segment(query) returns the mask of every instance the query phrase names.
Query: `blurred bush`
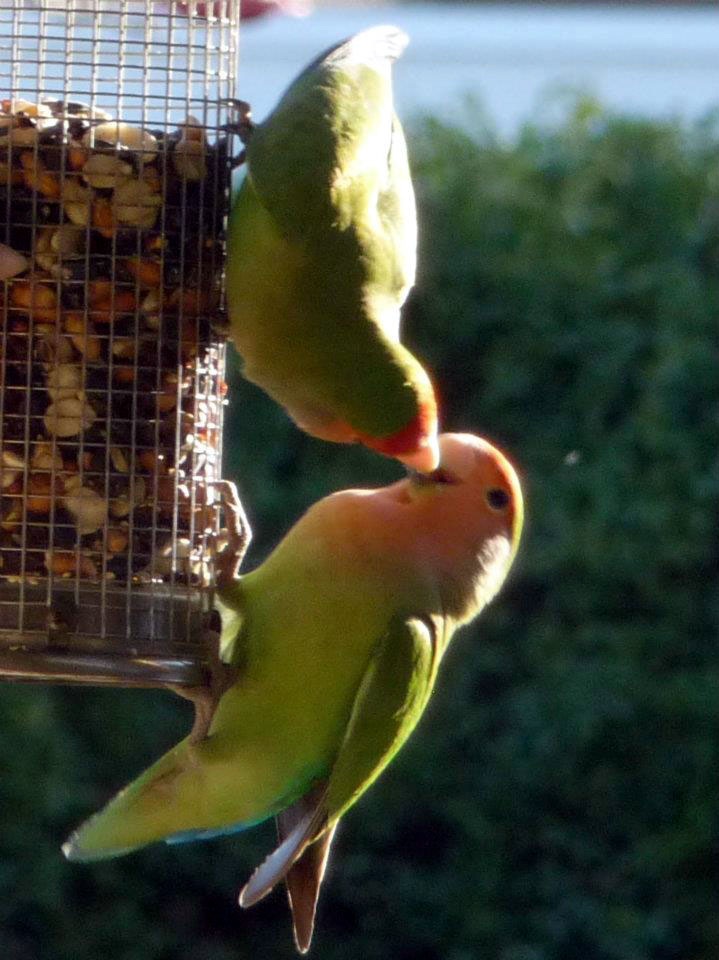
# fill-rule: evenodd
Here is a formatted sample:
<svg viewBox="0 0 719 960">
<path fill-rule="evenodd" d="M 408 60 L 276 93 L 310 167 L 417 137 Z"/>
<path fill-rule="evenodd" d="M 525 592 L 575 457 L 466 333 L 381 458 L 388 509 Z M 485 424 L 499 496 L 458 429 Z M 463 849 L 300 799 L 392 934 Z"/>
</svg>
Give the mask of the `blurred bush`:
<svg viewBox="0 0 719 960">
<path fill-rule="evenodd" d="M 547 132 L 527 126 L 515 146 L 502 145 L 477 122 L 475 134 L 428 119 L 415 130 L 412 146 L 422 224 L 420 281 L 407 309 L 406 338 L 434 369 L 448 428 L 482 432 L 507 450 L 524 475 L 528 523 L 518 563 L 502 594 L 477 625 L 452 644 L 432 703 L 412 742 L 343 824 L 320 909 L 315 954 L 330 960 L 715 960 L 719 931 L 715 896 L 719 880 L 719 625 L 717 497 L 719 238 L 719 124 L 679 127 L 608 116 L 584 101 L 560 129 Z M 159 845 L 125 859 L 83 867 L 63 862 L 58 847 L 70 829 L 187 729 L 188 707 L 164 694 L 7 688 L 0 690 L 2 849 L 0 853 L 0 949 L 7 960 L 176 960 L 290 957 L 292 950 L 284 896 L 277 894 L 252 911 L 240 914 L 234 898 L 245 877 L 274 841 L 271 825 L 231 839 L 181 848 Z M 232 373 L 227 472 L 237 477 L 256 528 L 253 560 L 260 559 L 310 502 L 340 486 L 384 483 L 397 469 L 366 452 L 317 443 L 297 432 L 272 402 Z"/>
</svg>

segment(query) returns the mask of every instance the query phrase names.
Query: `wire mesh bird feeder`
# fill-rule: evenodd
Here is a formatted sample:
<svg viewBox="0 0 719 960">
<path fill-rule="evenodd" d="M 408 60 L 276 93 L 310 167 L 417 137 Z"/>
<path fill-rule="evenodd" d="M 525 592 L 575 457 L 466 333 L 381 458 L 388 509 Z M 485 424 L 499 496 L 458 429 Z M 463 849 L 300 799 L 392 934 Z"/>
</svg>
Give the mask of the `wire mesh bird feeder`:
<svg viewBox="0 0 719 960">
<path fill-rule="evenodd" d="M 224 223 L 228 207 L 232 149 L 227 99 L 234 95 L 240 0 L 211 4 L 154 3 L 149 0 L 12 0 L 0 10 L 0 299 L 0 679 L 151 685 L 203 683 L 213 576 L 213 545 L 219 514 L 211 483 L 220 473 L 224 358 L 222 341 L 212 327 L 223 312 Z"/>
</svg>

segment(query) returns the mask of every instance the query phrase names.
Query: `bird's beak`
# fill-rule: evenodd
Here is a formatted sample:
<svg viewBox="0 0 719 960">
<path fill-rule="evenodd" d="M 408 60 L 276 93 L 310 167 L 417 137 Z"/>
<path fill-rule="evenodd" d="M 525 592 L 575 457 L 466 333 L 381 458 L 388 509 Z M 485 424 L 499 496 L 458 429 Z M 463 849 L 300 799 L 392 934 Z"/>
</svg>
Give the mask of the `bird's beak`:
<svg viewBox="0 0 719 960">
<path fill-rule="evenodd" d="M 437 436 L 435 435 L 425 439 L 419 449 L 413 453 L 401 455 L 398 459 L 407 467 L 409 472 L 429 473 L 434 470 L 439 466 L 440 458 L 440 454 Z"/>
<path fill-rule="evenodd" d="M 419 490 L 425 490 L 434 486 L 433 476 L 432 473 L 425 473 L 412 469 L 408 469 L 408 478 L 411 489 L 416 491 Z"/>
</svg>

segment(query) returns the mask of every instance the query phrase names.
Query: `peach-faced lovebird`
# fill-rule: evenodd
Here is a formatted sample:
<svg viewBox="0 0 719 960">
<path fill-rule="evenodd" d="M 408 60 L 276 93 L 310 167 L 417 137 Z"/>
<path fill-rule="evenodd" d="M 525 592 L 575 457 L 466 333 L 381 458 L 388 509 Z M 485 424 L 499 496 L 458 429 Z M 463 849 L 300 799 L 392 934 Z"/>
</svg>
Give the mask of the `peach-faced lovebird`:
<svg viewBox="0 0 719 960">
<path fill-rule="evenodd" d="M 63 849 L 70 859 L 89 860 L 122 854 L 157 840 L 182 841 L 226 834 L 277 815 L 281 843 L 244 886 L 239 902 L 251 906 L 284 878 L 288 885 L 298 948 L 306 951 L 311 938 L 316 901 L 336 822 L 379 775 L 410 734 L 427 704 L 442 656 L 456 629 L 472 620 L 498 591 L 515 555 L 522 525 L 522 498 L 517 476 L 507 459 L 486 441 L 469 434 L 443 434 L 439 439 L 442 466 L 427 475 L 415 473 L 385 488 L 348 490 L 330 495 L 310 508 L 259 567 L 219 589 L 222 620 L 221 657 L 236 670 L 233 682 L 222 695 L 204 740 L 188 737 L 172 749 L 75 832 Z"/>
<path fill-rule="evenodd" d="M 268 118 L 260 125 L 245 124 L 247 174 L 232 207 L 228 234 L 227 289 L 231 337 L 244 362 L 244 373 L 286 408 L 293 420 L 307 432 L 325 440 L 363 444 L 424 472 L 437 467 L 437 413 L 433 387 L 422 365 L 399 341 L 400 310 L 415 277 L 417 228 L 415 205 L 404 136 L 392 102 L 391 67 L 409 39 L 395 27 L 383 26 L 365 30 L 320 56 L 297 77 Z"/>
</svg>

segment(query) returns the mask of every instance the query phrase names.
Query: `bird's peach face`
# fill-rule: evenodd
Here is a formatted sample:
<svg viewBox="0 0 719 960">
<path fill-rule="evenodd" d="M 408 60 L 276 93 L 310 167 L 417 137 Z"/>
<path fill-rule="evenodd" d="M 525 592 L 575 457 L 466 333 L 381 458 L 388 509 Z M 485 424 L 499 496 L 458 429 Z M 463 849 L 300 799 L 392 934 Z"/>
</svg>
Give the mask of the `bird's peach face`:
<svg viewBox="0 0 719 960">
<path fill-rule="evenodd" d="M 521 529 L 523 510 L 521 489 L 515 470 L 506 458 L 488 442 L 471 434 L 443 434 L 439 436 L 440 466 L 429 473 L 413 475 L 410 482 L 417 491 L 447 487 L 447 496 L 453 499 L 466 501 L 466 515 L 469 523 L 469 517 L 476 514 L 478 506 L 482 504 L 481 515 L 495 518 L 498 528 L 504 528 L 509 539 L 516 544 Z"/>
</svg>

